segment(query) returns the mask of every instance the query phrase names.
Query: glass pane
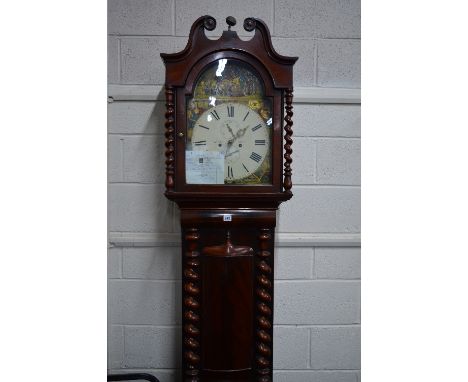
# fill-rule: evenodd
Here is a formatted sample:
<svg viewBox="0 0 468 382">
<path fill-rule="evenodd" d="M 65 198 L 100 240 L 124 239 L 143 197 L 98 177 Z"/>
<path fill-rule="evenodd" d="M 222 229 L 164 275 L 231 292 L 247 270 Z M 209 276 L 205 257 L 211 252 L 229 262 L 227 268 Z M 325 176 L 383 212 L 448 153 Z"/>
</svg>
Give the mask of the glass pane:
<svg viewBox="0 0 468 382">
<path fill-rule="evenodd" d="M 193 97 L 187 98 L 186 180 L 188 184 L 271 184 L 271 172 L 272 102 L 265 94 L 262 79 L 251 66 L 239 60 L 221 59 L 208 66 L 198 79 L 194 88 Z"/>
</svg>

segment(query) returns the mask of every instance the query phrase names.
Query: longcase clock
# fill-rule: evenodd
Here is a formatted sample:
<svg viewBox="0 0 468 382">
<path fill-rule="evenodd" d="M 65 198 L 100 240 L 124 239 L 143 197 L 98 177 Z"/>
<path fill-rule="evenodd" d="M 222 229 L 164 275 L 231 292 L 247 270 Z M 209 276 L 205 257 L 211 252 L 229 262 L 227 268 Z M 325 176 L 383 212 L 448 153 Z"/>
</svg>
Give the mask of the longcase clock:
<svg viewBox="0 0 468 382">
<path fill-rule="evenodd" d="M 216 28 L 216 19 L 205 15 L 194 22 L 187 45 L 181 52 L 161 55 L 166 67 L 166 153 L 166 197 L 176 202 L 181 212 L 182 246 L 182 372 L 184 381 L 271 381 L 273 366 L 273 297 L 274 233 L 278 205 L 292 197 L 291 171 L 293 66 L 298 58 L 282 56 L 274 50 L 268 28 L 263 21 L 253 18 L 244 19 L 244 30 L 255 32 L 251 40 L 243 40 L 230 28 L 237 23 L 233 17 L 226 18 L 228 28 L 217 41 L 207 37 L 204 31 Z"/>
</svg>

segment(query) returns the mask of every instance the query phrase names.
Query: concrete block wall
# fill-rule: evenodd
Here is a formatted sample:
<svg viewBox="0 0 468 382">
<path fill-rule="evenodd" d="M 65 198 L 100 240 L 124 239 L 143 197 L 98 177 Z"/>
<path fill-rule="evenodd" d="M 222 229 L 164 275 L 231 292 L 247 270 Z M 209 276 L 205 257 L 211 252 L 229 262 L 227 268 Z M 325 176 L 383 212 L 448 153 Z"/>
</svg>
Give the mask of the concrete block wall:
<svg viewBox="0 0 468 382">
<path fill-rule="evenodd" d="M 360 233 L 360 103 L 335 104 L 315 102 L 294 103 L 293 199 L 282 205 L 278 215 L 275 285 L 275 381 L 356 382 L 360 376 L 360 241 L 347 241 L 342 238 Z M 163 196 L 164 152 L 164 102 L 135 97 L 133 101 L 116 101 L 108 103 L 109 230 L 108 275 L 109 326 L 108 341 L 108 367 L 110 371 L 150 371 L 164 381 L 176 381 L 180 358 L 179 352 L 180 312 L 180 248 L 177 241 L 179 232 L 177 208 Z M 108 33 L 108 83 L 129 92 L 163 84 L 165 70 L 158 53 L 181 50 L 185 46 L 190 26 L 197 17 L 209 13 L 217 19 L 218 27 L 211 35 L 220 35 L 225 16 L 232 15 L 238 19 L 237 32 L 246 38 L 250 35 L 241 28 L 243 19 L 248 16 L 258 17 L 266 21 L 272 33 L 275 48 L 282 54 L 300 56 L 295 72 L 295 88 L 360 88 L 360 2 L 356 0 L 261 0 L 257 1 L 201 0 L 109 0 Z M 315 237 L 327 238 L 323 244 Z M 294 242 L 294 237 L 308 240 Z"/>
</svg>

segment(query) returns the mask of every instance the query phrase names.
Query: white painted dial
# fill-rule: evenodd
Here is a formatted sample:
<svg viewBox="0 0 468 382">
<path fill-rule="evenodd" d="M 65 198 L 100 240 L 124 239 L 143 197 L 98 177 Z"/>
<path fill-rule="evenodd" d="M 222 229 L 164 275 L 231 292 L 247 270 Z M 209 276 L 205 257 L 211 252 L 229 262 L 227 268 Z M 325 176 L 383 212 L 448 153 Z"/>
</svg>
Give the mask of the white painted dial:
<svg viewBox="0 0 468 382">
<path fill-rule="evenodd" d="M 259 114 L 244 104 L 236 103 L 224 103 L 205 111 L 195 123 L 191 140 L 193 150 L 217 151 L 224 153 L 225 163 L 225 180 L 229 183 L 233 183 L 253 174 L 258 170 L 269 153 L 270 139 L 267 126 Z"/>
</svg>

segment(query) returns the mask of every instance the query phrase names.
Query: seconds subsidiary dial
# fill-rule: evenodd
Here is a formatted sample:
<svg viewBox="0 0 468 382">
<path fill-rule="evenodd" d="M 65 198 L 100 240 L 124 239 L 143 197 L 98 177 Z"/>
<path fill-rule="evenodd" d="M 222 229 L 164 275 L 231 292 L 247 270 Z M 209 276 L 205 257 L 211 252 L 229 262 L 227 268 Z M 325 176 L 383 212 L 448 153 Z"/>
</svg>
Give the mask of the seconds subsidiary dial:
<svg viewBox="0 0 468 382">
<path fill-rule="evenodd" d="M 270 142 L 270 136 L 268 128 L 262 117 L 255 111 L 243 104 L 237 103 L 224 103 L 206 110 L 195 123 L 191 140 L 193 150 L 199 150 L 219 152 L 224 155 L 224 175 L 226 183 L 243 183 L 242 180 L 248 177 L 254 177 L 259 170 L 269 154 Z"/>
</svg>

